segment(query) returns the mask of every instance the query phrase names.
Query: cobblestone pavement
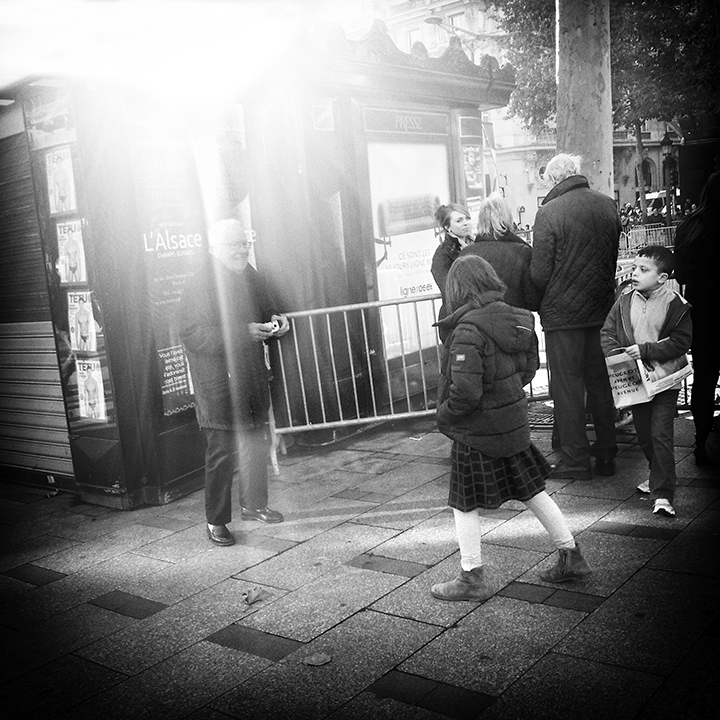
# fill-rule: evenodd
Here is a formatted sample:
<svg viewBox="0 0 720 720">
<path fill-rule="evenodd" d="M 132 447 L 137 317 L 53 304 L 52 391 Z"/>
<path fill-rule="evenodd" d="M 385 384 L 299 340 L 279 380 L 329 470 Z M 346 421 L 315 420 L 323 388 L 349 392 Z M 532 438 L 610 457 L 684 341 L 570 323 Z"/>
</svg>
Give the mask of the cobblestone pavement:
<svg viewBox="0 0 720 720">
<path fill-rule="evenodd" d="M 270 719 L 480 718 L 484 720 L 644 720 L 720 718 L 720 485 L 717 466 L 697 468 L 692 455 L 692 420 L 682 411 L 676 421 L 678 488 L 675 519 L 653 517 L 649 500 L 634 488 L 648 473 L 630 424 L 622 428 L 616 476 L 548 484 L 595 570 L 590 579 L 557 587 L 540 581 L 537 572 L 552 563 L 553 548 L 534 517 L 518 502 L 484 513 L 484 564 L 494 595 L 483 604 L 434 600 L 428 587 L 457 573 L 459 564 L 451 513 L 446 507 L 449 441 L 435 431 L 432 419 L 385 424 L 326 447 L 292 447 L 280 460 L 280 475 L 271 479 L 271 506 L 286 514 L 286 522 L 273 526 L 237 519 L 230 525 L 239 542 L 231 547 L 212 546 L 205 535 L 202 491 L 164 506 L 122 511 L 87 505 L 68 493 L 47 497 L 42 490 L 0 484 L 0 622 L 3 712 L 5 718 L 117 718 Z M 534 428 L 533 441 L 553 461 L 549 429 Z"/>
</svg>

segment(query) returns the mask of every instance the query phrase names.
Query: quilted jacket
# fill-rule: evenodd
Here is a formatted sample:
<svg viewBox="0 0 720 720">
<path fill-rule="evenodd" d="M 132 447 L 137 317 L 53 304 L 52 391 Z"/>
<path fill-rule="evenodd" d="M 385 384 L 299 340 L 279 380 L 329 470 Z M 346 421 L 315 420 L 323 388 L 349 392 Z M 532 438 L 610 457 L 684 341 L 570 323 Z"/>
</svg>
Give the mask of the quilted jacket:
<svg viewBox="0 0 720 720">
<path fill-rule="evenodd" d="M 562 180 L 547 195 L 538 211 L 533 230 L 533 253 L 530 268 L 533 281 L 543 292 L 539 312 L 544 331 L 579 329 L 601 327 L 615 299 L 615 280 L 621 224 L 614 199 L 590 188 L 585 176 L 577 175 Z"/>
<path fill-rule="evenodd" d="M 447 327 L 448 336 L 443 348 L 436 418 L 439 430 L 447 436 L 480 451 L 490 457 L 509 457 L 528 448 L 531 442 L 527 413 L 527 397 L 523 388 L 533 377 L 539 366 L 537 339 L 534 329 L 534 319 L 531 311 L 513 307 L 502 301 L 500 292 L 489 292 L 484 295 L 481 306 L 465 305 L 437 324 Z"/>
</svg>

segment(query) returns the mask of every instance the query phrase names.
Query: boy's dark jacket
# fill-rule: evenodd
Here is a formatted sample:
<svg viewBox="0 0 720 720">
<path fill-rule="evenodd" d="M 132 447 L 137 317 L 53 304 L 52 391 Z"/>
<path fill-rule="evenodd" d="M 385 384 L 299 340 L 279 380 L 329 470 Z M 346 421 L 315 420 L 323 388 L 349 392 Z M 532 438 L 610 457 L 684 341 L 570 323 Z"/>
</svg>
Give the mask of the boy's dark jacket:
<svg viewBox="0 0 720 720">
<path fill-rule="evenodd" d="M 439 327 L 449 333 L 443 348 L 438 396 L 437 425 L 442 433 L 491 457 L 509 457 L 528 448 L 531 442 L 527 413 L 527 397 L 523 388 L 534 376 L 539 366 L 538 350 L 532 312 L 503 303 L 501 292 L 489 292 L 483 295 L 481 306 L 465 305 L 438 323 Z"/>
<path fill-rule="evenodd" d="M 641 359 L 647 363 L 660 364 L 679 358 L 689 351 L 692 339 L 692 323 L 690 315 L 690 305 L 679 294 L 675 293 L 669 305 L 667 314 L 659 335 L 659 341 L 639 344 Z M 630 315 L 631 301 L 635 290 L 621 295 L 610 310 L 601 332 L 601 343 L 604 354 L 608 356 L 615 351 L 636 344 L 631 325 Z"/>
</svg>

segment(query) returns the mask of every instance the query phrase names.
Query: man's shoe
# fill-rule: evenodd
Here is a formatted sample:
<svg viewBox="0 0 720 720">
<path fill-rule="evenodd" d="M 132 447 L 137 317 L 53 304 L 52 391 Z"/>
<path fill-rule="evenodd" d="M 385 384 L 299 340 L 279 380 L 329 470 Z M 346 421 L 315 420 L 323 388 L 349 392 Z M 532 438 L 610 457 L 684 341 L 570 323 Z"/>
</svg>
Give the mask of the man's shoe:
<svg viewBox="0 0 720 720">
<path fill-rule="evenodd" d="M 283 522 L 284 518 L 280 512 L 272 510 L 267 507 L 255 510 L 252 509 L 242 508 L 241 514 L 244 520 L 255 520 L 266 523 L 279 523 Z"/>
<path fill-rule="evenodd" d="M 614 459 L 603 459 L 599 458 L 596 459 L 595 468 L 597 473 L 602 476 L 614 476 L 616 473 L 616 467 Z"/>
<path fill-rule="evenodd" d="M 235 538 L 225 525 L 212 525 L 208 524 L 207 528 L 207 533 L 210 540 L 214 543 L 223 546 L 233 545 L 235 542 Z"/>
<path fill-rule="evenodd" d="M 651 492 L 648 479 L 638 485 L 636 489 L 641 493 L 645 494 L 649 494 Z"/>
<path fill-rule="evenodd" d="M 669 517 L 675 516 L 675 511 L 672 505 L 668 499 L 664 498 L 657 498 L 654 503 L 653 514 L 662 515 Z"/>
<path fill-rule="evenodd" d="M 483 567 L 476 567 L 469 571 L 462 570 L 459 576 L 452 580 L 442 583 L 435 584 L 431 588 L 431 594 L 438 599 L 452 601 L 482 601 L 487 599 L 491 595 L 484 581 L 484 571 Z"/>
<path fill-rule="evenodd" d="M 567 480 L 577 480 L 586 481 L 592 479 L 592 471 L 590 468 L 569 466 L 562 462 L 552 466 L 551 472 L 548 479 Z"/>
</svg>

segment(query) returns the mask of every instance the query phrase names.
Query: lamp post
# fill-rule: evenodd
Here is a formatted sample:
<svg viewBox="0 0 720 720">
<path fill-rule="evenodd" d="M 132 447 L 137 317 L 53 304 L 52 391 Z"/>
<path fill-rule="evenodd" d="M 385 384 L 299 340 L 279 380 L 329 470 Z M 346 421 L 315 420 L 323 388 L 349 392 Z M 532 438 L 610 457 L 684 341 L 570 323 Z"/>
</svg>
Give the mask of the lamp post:
<svg viewBox="0 0 720 720">
<path fill-rule="evenodd" d="M 672 153 L 673 141 L 667 130 L 660 142 L 660 146 L 663 154 L 663 172 L 665 191 L 665 205 L 666 209 L 665 220 L 665 226 L 670 227 L 672 223 L 672 204 L 674 199 L 671 193 L 671 184 L 672 168 L 674 161 Z"/>
</svg>

